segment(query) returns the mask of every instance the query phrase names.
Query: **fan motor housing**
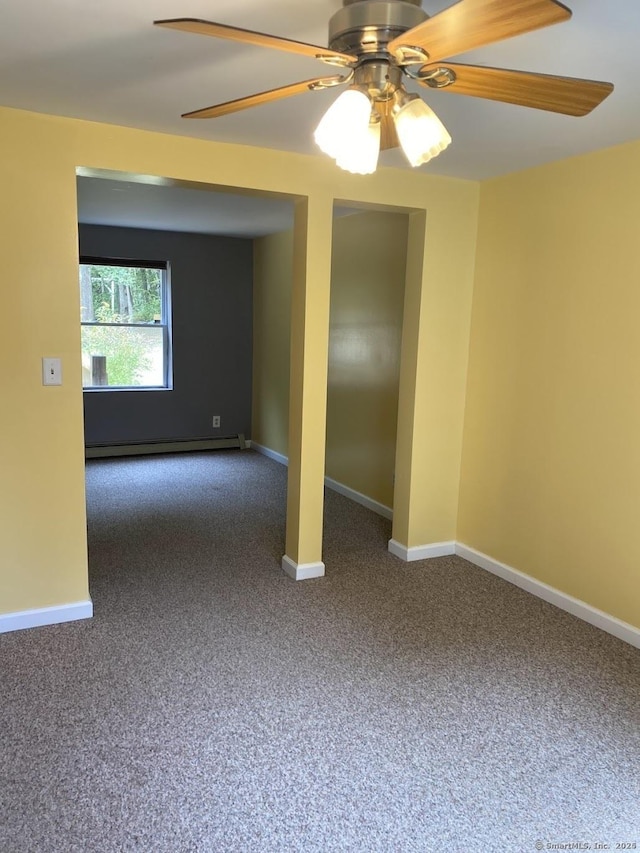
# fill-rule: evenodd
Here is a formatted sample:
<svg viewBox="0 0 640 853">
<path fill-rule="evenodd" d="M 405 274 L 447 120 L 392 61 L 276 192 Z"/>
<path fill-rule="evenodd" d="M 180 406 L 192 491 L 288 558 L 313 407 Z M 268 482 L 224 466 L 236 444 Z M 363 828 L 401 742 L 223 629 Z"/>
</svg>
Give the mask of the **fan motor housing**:
<svg viewBox="0 0 640 853">
<path fill-rule="evenodd" d="M 329 45 L 332 50 L 349 54 L 354 54 L 359 57 L 384 53 L 389 42 L 406 31 L 420 24 L 429 17 L 420 4 L 421 0 L 344 0 L 345 6 L 332 16 L 329 25 Z"/>
</svg>

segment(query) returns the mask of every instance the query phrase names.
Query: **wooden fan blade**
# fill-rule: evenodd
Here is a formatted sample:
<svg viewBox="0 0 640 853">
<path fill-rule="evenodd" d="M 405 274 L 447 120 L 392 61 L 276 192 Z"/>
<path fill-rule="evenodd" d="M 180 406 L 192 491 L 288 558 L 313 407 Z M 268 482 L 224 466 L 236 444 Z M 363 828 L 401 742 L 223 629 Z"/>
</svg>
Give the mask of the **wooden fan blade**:
<svg viewBox="0 0 640 853">
<path fill-rule="evenodd" d="M 428 52 L 429 60 L 433 62 L 524 33 L 569 19 L 572 12 L 556 0 L 460 0 L 455 4 L 389 42 L 388 49 L 394 55 L 402 45 L 422 48 Z"/>
<path fill-rule="evenodd" d="M 313 89 L 336 85 L 349 79 L 339 76 L 327 78 L 315 78 L 259 93 L 239 99 L 226 102 L 183 114 L 181 118 L 194 118 L 198 119 L 215 118 L 256 106 L 305 92 Z"/>
<path fill-rule="evenodd" d="M 381 124 L 381 129 L 380 150 L 387 150 L 392 148 L 399 147 L 399 143 L 394 120 L 390 112 L 393 101 L 389 100 L 387 101 L 376 101 L 374 104 L 376 110 L 380 116 Z"/>
<path fill-rule="evenodd" d="M 349 65 L 357 61 L 356 57 L 334 51 L 327 48 L 248 30 L 199 19 L 185 18 L 153 21 L 155 25 L 187 32 L 237 41 L 247 44 L 277 49 L 321 60 L 331 64 L 342 66 Z"/>
<path fill-rule="evenodd" d="M 610 94 L 614 87 L 611 83 L 574 78 L 452 63 L 442 65 L 455 73 L 455 82 L 440 90 L 504 102 L 575 116 L 587 115 Z M 425 70 L 433 66 L 426 65 Z"/>
</svg>

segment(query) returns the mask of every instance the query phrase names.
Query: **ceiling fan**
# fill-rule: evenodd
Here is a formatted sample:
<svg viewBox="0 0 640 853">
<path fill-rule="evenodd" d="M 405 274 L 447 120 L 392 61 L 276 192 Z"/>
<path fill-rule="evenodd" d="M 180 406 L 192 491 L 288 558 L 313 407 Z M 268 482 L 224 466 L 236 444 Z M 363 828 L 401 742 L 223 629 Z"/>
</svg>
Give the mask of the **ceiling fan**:
<svg viewBox="0 0 640 853">
<path fill-rule="evenodd" d="M 341 69 L 341 74 L 314 78 L 183 114 L 184 119 L 213 118 L 308 91 L 315 91 L 342 85 L 348 86 L 323 117 L 315 133 L 316 142 L 342 169 L 363 174 L 375 171 L 380 150 L 401 146 L 412 167 L 426 162 L 450 145 L 451 138 L 441 122 L 424 101 L 406 90 L 403 81 L 405 76 L 428 88 L 520 105 L 575 116 L 587 115 L 613 91 L 612 83 L 456 63 L 447 58 L 467 51 L 570 19 L 572 11 L 556 0 L 461 0 L 430 18 L 421 7 L 421 0 L 343 0 L 343 7 L 330 18 L 328 48 L 199 19 L 185 18 L 154 21 L 155 25 L 308 56 Z"/>
</svg>

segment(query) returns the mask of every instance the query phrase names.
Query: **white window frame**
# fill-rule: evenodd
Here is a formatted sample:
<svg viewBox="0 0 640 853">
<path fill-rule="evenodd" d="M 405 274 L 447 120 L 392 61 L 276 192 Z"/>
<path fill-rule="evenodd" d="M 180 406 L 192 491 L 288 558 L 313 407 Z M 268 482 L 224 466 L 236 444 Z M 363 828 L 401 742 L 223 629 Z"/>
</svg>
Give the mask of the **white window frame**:
<svg viewBox="0 0 640 853">
<path fill-rule="evenodd" d="M 79 260 L 80 266 L 88 265 L 154 269 L 161 272 L 161 317 L 160 322 L 138 323 L 108 323 L 95 321 L 87 322 L 81 320 L 81 327 L 150 328 L 156 328 L 161 327 L 163 331 L 163 384 L 150 386 L 136 385 L 109 386 L 89 385 L 83 385 L 83 392 L 100 393 L 128 391 L 155 391 L 172 390 L 172 347 L 171 324 L 170 279 L 170 266 L 168 261 L 153 261 L 138 259 L 129 259 L 82 255 Z"/>
</svg>

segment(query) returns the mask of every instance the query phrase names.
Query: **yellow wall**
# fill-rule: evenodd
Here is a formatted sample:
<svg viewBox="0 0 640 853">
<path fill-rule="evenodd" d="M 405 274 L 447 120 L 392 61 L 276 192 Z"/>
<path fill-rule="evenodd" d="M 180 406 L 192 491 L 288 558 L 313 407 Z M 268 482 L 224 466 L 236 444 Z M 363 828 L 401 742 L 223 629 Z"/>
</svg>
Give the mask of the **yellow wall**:
<svg viewBox="0 0 640 853">
<path fill-rule="evenodd" d="M 283 558 L 283 569 L 292 571 L 296 579 L 324 573 L 322 548 L 324 503 L 324 464 L 326 441 L 326 413 L 333 203 L 330 195 L 319 193 L 300 201 L 295 204 L 293 243 L 293 274 L 291 304 L 291 352 L 290 363 L 286 543 L 286 553 Z"/>
<path fill-rule="evenodd" d="M 334 219 L 332 266 L 327 416 L 326 474 L 331 478 L 389 507 L 393 506 L 393 481 L 395 461 L 398 396 L 407 242 L 407 217 L 393 213 L 369 212 Z"/>
<path fill-rule="evenodd" d="M 86 548 L 76 231 L 75 175 L 77 166 L 214 185 L 218 188 L 245 188 L 315 200 L 329 198 L 428 211 L 429 231 L 437 238 L 430 242 L 425 282 L 429 287 L 429 301 L 446 309 L 446 330 L 439 333 L 435 314 L 433 330 L 418 346 L 428 355 L 435 340 L 439 345 L 438 360 L 430 365 L 429 388 L 433 410 L 459 413 L 463 404 L 465 372 L 458 368 L 468 349 L 464 317 L 461 328 L 453 328 L 452 314 L 468 307 L 477 212 L 477 185 L 468 182 L 444 179 L 421 172 L 383 168 L 368 178 L 341 173 L 328 159 L 216 143 L 0 108 L 0 134 L 3 144 L 0 227 L 3 238 L 2 312 L 0 338 L 2 349 L 3 429 L 0 522 L 0 614 L 84 600 L 87 593 Z M 431 473 L 414 503 L 429 506 L 439 489 L 446 498 L 448 516 L 457 487 L 455 458 L 460 456 L 459 436 L 433 417 L 425 440 L 434 459 L 443 454 L 455 464 Z M 62 356 L 65 381 L 61 388 L 42 388 L 40 374 L 41 356 Z M 327 228 L 310 234 L 309 257 L 327 252 Z M 433 531 L 432 520 L 425 519 L 425 531 Z"/>
<path fill-rule="evenodd" d="M 0 233 L 2 237 L 2 258 L 0 332 L 1 433 L 0 452 L 0 614 L 87 599 L 87 582 L 84 507 L 82 403 L 78 300 L 73 298 L 77 286 L 77 222 L 74 166 L 67 153 L 68 140 L 55 134 L 45 143 L 46 121 L 36 123 L 8 121 L 1 124 L 2 154 L 0 161 Z M 41 387 L 41 359 L 44 355 L 63 358 L 63 387 Z"/>
<path fill-rule="evenodd" d="M 327 199 L 424 212 L 411 214 L 409 256 L 411 271 L 410 323 L 405 319 L 398 427 L 409 450 L 403 457 L 403 501 L 394 501 L 407 547 L 453 538 L 457 539 L 632 624 L 640 625 L 639 547 L 632 536 L 640 492 L 640 392 L 635 378 L 640 358 L 640 255 L 636 248 L 640 206 L 640 143 L 627 145 L 487 183 L 483 185 L 461 478 L 460 457 L 467 371 L 468 326 L 474 268 L 478 191 L 476 184 L 439 178 L 424 172 L 384 169 L 367 178 L 342 174 L 328 160 L 0 109 L 3 262 L 0 355 L 3 418 L 0 451 L 0 614 L 79 601 L 87 597 L 75 182 L 77 166 L 309 198 L 315 220 L 331 213 Z M 63 358 L 64 386 L 42 388 L 40 360 L 44 355 Z M 331 251 L 330 227 L 311 228 L 307 258 L 322 257 Z M 316 356 L 322 349 L 313 316 L 307 316 Z"/>
<path fill-rule="evenodd" d="M 449 197 L 449 211 L 433 217 L 433 210 L 411 213 L 409 223 L 399 398 L 393 528 L 393 541 L 411 548 L 454 540 L 456 535 L 466 380 L 467 376 L 470 304 L 474 278 L 477 222 L 474 208 L 461 208 L 454 197 Z"/>
<path fill-rule="evenodd" d="M 267 236 L 254 240 L 253 337 L 253 390 L 252 413 L 252 440 L 286 456 L 288 452 L 291 292 L 293 270 L 293 230 Z"/>
<path fill-rule="evenodd" d="M 635 142 L 483 184 L 474 298 L 458 534 L 459 540 L 633 625 L 640 626 L 640 542 L 634 538 L 640 504 L 640 250 L 640 144 Z"/>
<path fill-rule="evenodd" d="M 327 418 L 326 475 L 388 506 L 392 506 L 404 286 L 407 236 L 407 216 L 387 212 L 369 212 L 340 217 L 333 224 Z M 254 385 L 252 438 L 257 442 L 287 456 L 290 314 L 293 238 L 292 231 L 256 239 L 254 255 Z"/>
</svg>

